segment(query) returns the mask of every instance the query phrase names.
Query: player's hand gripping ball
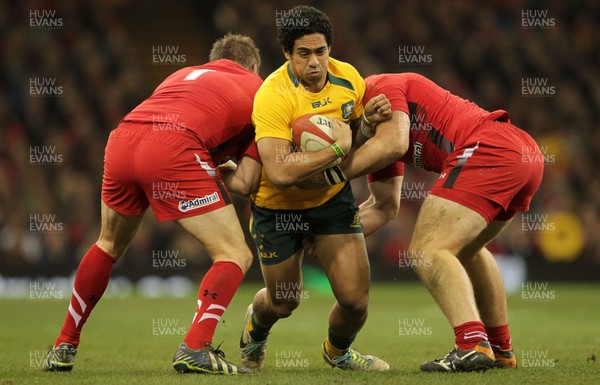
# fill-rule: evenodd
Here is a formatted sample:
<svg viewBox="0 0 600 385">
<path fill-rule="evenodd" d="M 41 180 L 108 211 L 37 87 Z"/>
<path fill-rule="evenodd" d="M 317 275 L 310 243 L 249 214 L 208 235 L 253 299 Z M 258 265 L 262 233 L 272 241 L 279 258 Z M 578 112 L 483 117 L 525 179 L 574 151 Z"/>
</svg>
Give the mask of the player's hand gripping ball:
<svg viewBox="0 0 600 385">
<path fill-rule="evenodd" d="M 331 120 L 325 116 L 317 114 L 306 114 L 297 118 L 291 123 L 292 139 L 296 151 L 309 152 L 317 152 L 329 147 L 334 143 Z M 343 158 L 339 158 L 328 165 L 328 169 L 340 163 Z"/>
</svg>

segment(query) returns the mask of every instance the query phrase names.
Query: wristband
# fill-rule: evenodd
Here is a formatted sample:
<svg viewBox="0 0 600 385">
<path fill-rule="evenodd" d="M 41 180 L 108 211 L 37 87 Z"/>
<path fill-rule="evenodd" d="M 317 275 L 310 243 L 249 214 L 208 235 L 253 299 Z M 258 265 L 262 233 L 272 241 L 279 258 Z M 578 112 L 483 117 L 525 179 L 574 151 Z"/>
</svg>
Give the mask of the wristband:
<svg viewBox="0 0 600 385">
<path fill-rule="evenodd" d="M 331 147 L 337 156 L 339 158 L 343 157 L 345 154 L 343 150 L 337 143 L 338 142 L 333 142 L 335 143 L 332 143 L 330 147 Z"/>
<path fill-rule="evenodd" d="M 331 186 L 347 181 L 347 178 L 341 169 L 338 165 L 335 166 L 328 169 L 324 170 L 324 173 L 325 181 Z"/>
<path fill-rule="evenodd" d="M 373 128 L 361 123 L 360 128 L 360 132 L 367 138 L 371 138 L 375 135 L 374 130 Z"/>
<path fill-rule="evenodd" d="M 363 111 L 362 117 L 364 121 L 368 126 L 373 127 L 374 125 L 366 116 L 365 112 Z"/>
</svg>

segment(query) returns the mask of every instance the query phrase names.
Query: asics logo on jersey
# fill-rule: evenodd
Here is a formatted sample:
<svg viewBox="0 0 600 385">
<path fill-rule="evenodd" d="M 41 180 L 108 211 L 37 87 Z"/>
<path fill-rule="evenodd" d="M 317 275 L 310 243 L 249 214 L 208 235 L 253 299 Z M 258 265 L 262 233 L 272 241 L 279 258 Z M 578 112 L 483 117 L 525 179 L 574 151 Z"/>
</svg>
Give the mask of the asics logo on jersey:
<svg viewBox="0 0 600 385">
<path fill-rule="evenodd" d="M 205 195 L 204 197 L 198 197 L 194 199 L 190 200 L 181 200 L 179 203 L 179 211 L 184 212 L 206 206 L 214 203 L 220 201 L 220 198 L 217 192 L 213 192 L 215 193 Z"/>
<path fill-rule="evenodd" d="M 311 104 L 313 108 L 319 108 L 323 106 L 325 106 L 331 103 L 330 97 L 326 97 L 321 101 L 312 102 Z"/>
</svg>

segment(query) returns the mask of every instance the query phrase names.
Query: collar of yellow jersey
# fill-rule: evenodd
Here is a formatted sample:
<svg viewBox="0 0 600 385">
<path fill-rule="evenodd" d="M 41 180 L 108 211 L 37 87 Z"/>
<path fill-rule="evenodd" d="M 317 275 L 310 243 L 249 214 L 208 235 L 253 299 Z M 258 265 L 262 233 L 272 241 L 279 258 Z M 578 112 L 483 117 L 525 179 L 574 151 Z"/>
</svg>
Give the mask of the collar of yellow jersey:
<svg viewBox="0 0 600 385">
<path fill-rule="evenodd" d="M 337 77 L 333 75 L 327 70 L 327 79 L 332 85 L 336 85 L 344 87 L 354 91 L 354 88 L 351 82 L 345 79 Z M 292 73 L 289 61 L 287 67 L 287 72 L 290 79 L 296 88 L 300 85 L 300 80 Z"/>
</svg>

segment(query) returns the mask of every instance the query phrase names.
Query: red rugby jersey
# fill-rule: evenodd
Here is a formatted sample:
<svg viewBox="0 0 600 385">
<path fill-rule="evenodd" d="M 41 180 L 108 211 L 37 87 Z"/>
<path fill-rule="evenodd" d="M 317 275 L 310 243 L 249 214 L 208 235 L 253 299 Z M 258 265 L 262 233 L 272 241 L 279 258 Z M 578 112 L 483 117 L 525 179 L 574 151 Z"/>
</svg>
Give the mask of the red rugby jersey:
<svg viewBox="0 0 600 385">
<path fill-rule="evenodd" d="M 210 152 L 216 162 L 225 157 L 235 157 L 240 155 L 240 151 L 259 160 L 254 141 L 254 128 L 250 122 L 254 96 L 262 82 L 261 78 L 231 60 L 223 59 L 210 62 L 204 65 L 187 67 L 174 72 L 158 86 L 151 96 L 126 115 L 122 121 L 152 124 L 154 129 L 167 131 L 190 130 Z"/>
<path fill-rule="evenodd" d="M 454 95 L 423 76 L 415 73 L 400 73 L 396 74 L 383 74 L 370 76 L 365 79 L 367 87 L 365 100 L 382 93 L 391 101 L 392 111 L 402 111 L 408 114 L 410 118 L 410 138 L 409 147 L 405 155 L 401 158 L 402 162 L 416 165 L 430 171 L 441 172 L 444 161 L 450 153 L 461 146 L 483 121 L 490 120 L 497 120 L 508 121 L 508 112 L 501 110 L 489 112 L 469 101 Z"/>
</svg>

